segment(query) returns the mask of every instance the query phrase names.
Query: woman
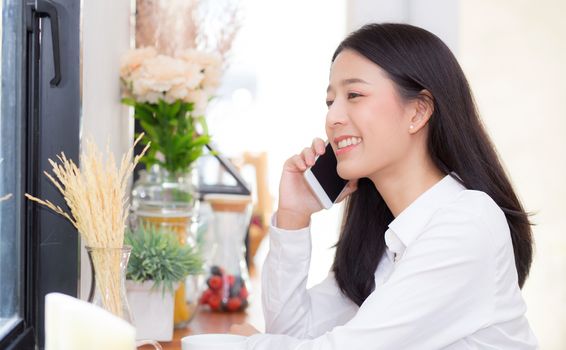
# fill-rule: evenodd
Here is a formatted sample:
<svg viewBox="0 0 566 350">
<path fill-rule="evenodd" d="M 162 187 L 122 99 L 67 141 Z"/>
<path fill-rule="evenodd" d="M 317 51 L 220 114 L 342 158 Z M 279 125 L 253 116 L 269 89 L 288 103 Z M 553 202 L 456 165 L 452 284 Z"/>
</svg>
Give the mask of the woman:
<svg viewBox="0 0 566 350">
<path fill-rule="evenodd" d="M 520 289 L 528 276 L 532 255 L 530 222 L 510 183 L 478 116 L 466 78 L 452 53 L 440 39 L 423 29 L 404 24 L 371 24 L 353 33 L 342 42 L 333 56 L 327 98 L 326 133 L 338 160 L 337 170 L 341 177 L 349 180 L 344 221 L 332 270 L 326 280 L 307 291 L 306 285 L 310 256 L 310 216 L 322 208 L 303 179 L 303 173 L 324 150 L 324 142 L 316 138 L 311 146 L 286 161 L 280 183 L 279 205 L 270 234 L 270 250 L 263 272 L 263 302 L 267 334 L 258 334 L 249 326 L 234 326 L 231 332 L 249 335 L 249 349 L 537 349 L 537 342 L 524 315 L 526 310 Z"/>
</svg>

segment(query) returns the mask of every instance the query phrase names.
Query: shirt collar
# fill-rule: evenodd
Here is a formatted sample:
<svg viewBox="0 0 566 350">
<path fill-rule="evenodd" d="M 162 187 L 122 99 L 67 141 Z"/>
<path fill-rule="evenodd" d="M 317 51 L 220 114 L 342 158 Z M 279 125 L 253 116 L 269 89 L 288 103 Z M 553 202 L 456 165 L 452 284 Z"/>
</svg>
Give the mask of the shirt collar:
<svg viewBox="0 0 566 350">
<path fill-rule="evenodd" d="M 389 229 L 385 234 L 385 241 L 388 248 L 394 253 L 398 255 L 402 254 L 407 246 L 417 238 L 437 210 L 450 201 L 454 199 L 457 194 L 466 189 L 456 178 L 459 176 L 452 172 L 422 194 L 397 216 L 389 225 Z"/>
</svg>

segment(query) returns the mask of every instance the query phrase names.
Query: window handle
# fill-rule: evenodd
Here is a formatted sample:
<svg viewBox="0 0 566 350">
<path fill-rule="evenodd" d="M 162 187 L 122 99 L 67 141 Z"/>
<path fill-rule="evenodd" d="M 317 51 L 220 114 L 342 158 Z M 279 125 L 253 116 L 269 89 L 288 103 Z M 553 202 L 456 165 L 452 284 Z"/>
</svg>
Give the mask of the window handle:
<svg viewBox="0 0 566 350">
<path fill-rule="evenodd" d="M 61 78 L 60 44 L 59 33 L 59 23 L 58 12 L 55 4 L 49 0 L 35 0 L 35 2 L 28 5 L 31 9 L 34 15 L 41 18 L 49 17 L 51 24 L 51 28 L 52 48 L 53 54 L 54 76 L 50 82 L 50 85 L 54 87 L 59 85 Z"/>
</svg>

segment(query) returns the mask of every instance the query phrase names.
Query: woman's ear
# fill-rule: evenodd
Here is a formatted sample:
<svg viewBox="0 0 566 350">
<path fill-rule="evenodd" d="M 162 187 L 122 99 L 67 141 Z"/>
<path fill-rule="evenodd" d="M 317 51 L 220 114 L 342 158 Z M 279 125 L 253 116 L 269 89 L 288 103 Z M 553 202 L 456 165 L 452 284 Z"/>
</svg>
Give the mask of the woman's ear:
<svg viewBox="0 0 566 350">
<path fill-rule="evenodd" d="M 428 122 L 434 111 L 434 99 L 432 95 L 427 89 L 423 89 L 413 103 L 415 103 L 414 114 L 411 118 L 409 128 L 409 133 L 413 134 L 417 132 L 425 126 Z"/>
</svg>

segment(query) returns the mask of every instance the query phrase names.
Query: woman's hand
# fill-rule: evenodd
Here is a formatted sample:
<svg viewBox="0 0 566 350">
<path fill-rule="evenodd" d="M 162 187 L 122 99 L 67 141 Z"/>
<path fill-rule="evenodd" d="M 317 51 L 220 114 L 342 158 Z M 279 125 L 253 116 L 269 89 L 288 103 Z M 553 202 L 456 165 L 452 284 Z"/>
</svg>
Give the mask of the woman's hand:
<svg viewBox="0 0 566 350">
<path fill-rule="evenodd" d="M 288 159 L 284 165 L 279 188 L 279 201 L 277 213 L 277 226 L 284 229 L 298 229 L 303 228 L 309 225 L 311 215 L 319 211 L 323 208 L 316 197 L 311 190 L 303 175 L 306 170 L 314 164 L 317 156 L 324 154 L 326 149 L 324 141 L 319 138 L 315 138 L 311 146 L 306 148 L 300 153 Z M 340 197 L 339 202 L 357 189 L 357 181 L 350 181 L 348 187 Z"/>
<path fill-rule="evenodd" d="M 259 334 L 260 332 L 254 327 L 250 324 L 248 323 L 245 323 L 241 324 L 233 324 L 230 329 L 229 332 L 231 334 L 246 336 L 246 337 L 251 336 L 255 334 Z"/>
</svg>

